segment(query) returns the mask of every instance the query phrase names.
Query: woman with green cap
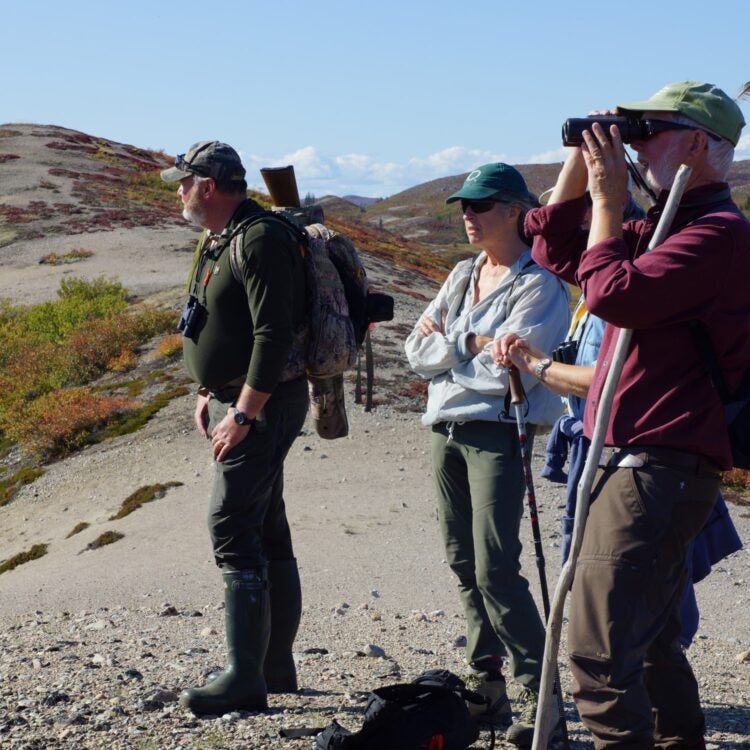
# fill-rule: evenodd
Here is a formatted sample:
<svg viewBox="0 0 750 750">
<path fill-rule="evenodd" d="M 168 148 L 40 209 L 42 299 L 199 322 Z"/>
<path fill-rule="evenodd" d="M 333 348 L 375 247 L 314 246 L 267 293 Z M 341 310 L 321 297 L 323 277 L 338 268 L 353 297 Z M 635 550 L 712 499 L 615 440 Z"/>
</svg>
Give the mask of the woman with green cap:
<svg viewBox="0 0 750 750">
<path fill-rule="evenodd" d="M 474 670 L 474 687 L 492 699 L 492 706 L 482 718 L 500 724 L 509 722 L 511 713 L 501 668 L 505 656 L 509 657 L 511 674 L 523 686 L 521 718 L 509 729 L 508 740 L 522 747 L 531 746 L 544 643 L 544 629 L 526 579 L 521 575 L 519 530 L 525 487 L 515 419 L 505 408 L 509 372 L 494 363 L 488 348 L 497 337 L 519 329 L 540 348 L 554 348 L 565 336 L 569 320 L 568 289 L 531 260 L 529 242 L 522 232 L 524 214 L 537 203 L 519 172 L 505 163 L 492 163 L 471 171 L 460 190 L 449 197 L 446 203 L 460 202 L 468 241 L 482 251 L 475 258 L 462 261 L 455 267 L 410 334 L 405 346 L 410 365 L 421 376 L 430 379 L 427 409 L 422 421 L 432 429 L 432 461 L 442 535 L 449 564 L 456 575 L 467 622 L 466 659 Z M 536 425 L 552 425 L 562 411 L 561 401 L 531 377 L 523 377 L 528 400 L 528 433 L 531 440 Z"/>
</svg>

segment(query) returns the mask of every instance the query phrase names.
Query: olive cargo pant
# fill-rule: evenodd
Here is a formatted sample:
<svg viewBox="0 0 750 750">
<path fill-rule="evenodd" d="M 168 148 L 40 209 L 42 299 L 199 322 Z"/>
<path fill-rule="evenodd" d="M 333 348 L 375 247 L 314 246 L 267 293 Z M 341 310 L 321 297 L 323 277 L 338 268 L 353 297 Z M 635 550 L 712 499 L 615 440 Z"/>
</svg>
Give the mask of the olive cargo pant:
<svg viewBox="0 0 750 750">
<path fill-rule="evenodd" d="M 467 622 L 466 656 L 469 663 L 507 654 L 510 658 L 512 674 L 517 681 L 534 690 L 539 688 L 545 634 L 542 622 L 529 590 L 528 582 L 520 573 L 520 555 L 522 547 L 519 536 L 525 486 L 516 424 L 474 421 L 453 425 L 451 438 L 446 423 L 434 424 L 432 436 L 432 459 L 441 528 L 448 562 L 459 581 L 459 590 Z M 529 441 L 533 438 L 533 426 L 528 425 Z"/>
<path fill-rule="evenodd" d="M 286 515 L 283 494 L 283 463 L 304 422 L 309 402 L 306 379 L 300 379 L 278 385 L 263 409 L 262 416 L 243 441 L 233 448 L 222 462 L 215 462 L 215 474 L 208 518 L 208 524 L 217 565 L 225 570 L 243 570 L 263 567 L 270 560 L 288 560 L 294 557 L 290 530 Z M 220 393 L 209 400 L 209 430 L 226 415 L 227 410 L 237 393 Z"/>
</svg>

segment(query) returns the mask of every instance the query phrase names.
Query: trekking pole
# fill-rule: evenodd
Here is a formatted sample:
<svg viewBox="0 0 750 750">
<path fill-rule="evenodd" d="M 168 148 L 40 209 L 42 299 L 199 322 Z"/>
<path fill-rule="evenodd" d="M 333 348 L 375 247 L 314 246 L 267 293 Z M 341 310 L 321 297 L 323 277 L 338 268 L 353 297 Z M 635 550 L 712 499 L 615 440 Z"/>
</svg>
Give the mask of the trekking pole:
<svg viewBox="0 0 750 750">
<path fill-rule="evenodd" d="M 514 407 L 527 496 L 527 501 L 531 523 L 543 605 L 545 626 L 549 618 L 550 605 L 545 568 L 545 562 L 542 544 L 535 493 L 531 470 L 531 459 L 523 410 L 525 395 L 519 372 L 515 366 L 510 366 L 508 370 L 511 401 Z M 556 692 L 561 724 L 564 747 L 569 749 L 569 744 L 562 692 L 558 673 L 556 674 L 553 687 Z"/>
<path fill-rule="evenodd" d="M 370 331 L 368 327 L 365 337 L 365 351 L 366 389 L 365 412 L 369 412 L 372 410 L 373 400 L 374 372 L 374 367 L 373 352 Z"/>
<path fill-rule="evenodd" d="M 557 660 L 565 599 L 573 581 L 575 568 L 582 543 L 592 487 L 607 431 L 614 396 L 632 336 L 632 329 L 620 329 L 612 360 L 601 395 L 591 443 L 577 491 L 576 508 L 570 553 L 561 571 L 554 595 L 551 613 L 548 619 L 540 691 L 532 750 L 546 750 L 548 741 L 548 729 L 543 719 L 549 710 L 547 696 L 557 672 Z M 668 234 L 692 170 L 684 164 L 679 167 L 662 214 L 646 250 L 649 251 L 661 244 Z"/>
</svg>

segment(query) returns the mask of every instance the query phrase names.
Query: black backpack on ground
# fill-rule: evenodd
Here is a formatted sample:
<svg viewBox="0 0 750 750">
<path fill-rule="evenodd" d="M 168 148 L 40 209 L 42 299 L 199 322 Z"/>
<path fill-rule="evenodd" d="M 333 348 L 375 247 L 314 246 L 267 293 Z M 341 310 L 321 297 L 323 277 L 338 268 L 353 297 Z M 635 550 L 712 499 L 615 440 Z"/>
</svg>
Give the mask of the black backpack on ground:
<svg viewBox="0 0 750 750">
<path fill-rule="evenodd" d="M 362 727 L 358 732 L 352 733 L 334 721 L 316 737 L 315 750 L 465 750 L 480 736 L 478 724 L 470 715 L 465 701 L 481 704 L 487 703 L 487 698 L 467 689 L 460 678 L 448 671 L 435 669 L 425 672 L 410 683 L 391 685 L 376 689 L 369 694 Z"/>
</svg>

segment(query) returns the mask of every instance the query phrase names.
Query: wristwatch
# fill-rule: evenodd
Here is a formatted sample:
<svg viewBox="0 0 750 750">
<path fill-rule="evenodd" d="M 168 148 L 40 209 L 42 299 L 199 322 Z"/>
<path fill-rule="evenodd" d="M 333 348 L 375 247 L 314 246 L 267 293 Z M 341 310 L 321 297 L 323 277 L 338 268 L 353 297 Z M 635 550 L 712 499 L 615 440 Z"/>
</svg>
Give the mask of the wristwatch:
<svg viewBox="0 0 750 750">
<path fill-rule="evenodd" d="M 228 410 L 228 414 L 232 414 L 234 420 L 238 425 L 245 426 L 249 426 L 254 427 L 256 422 L 256 418 L 249 418 L 246 414 L 235 407 L 231 405 Z"/>
<path fill-rule="evenodd" d="M 548 367 L 552 364 L 552 360 L 548 356 L 539 361 L 535 368 L 534 373 L 537 379 L 543 381 L 545 372 Z"/>
</svg>

